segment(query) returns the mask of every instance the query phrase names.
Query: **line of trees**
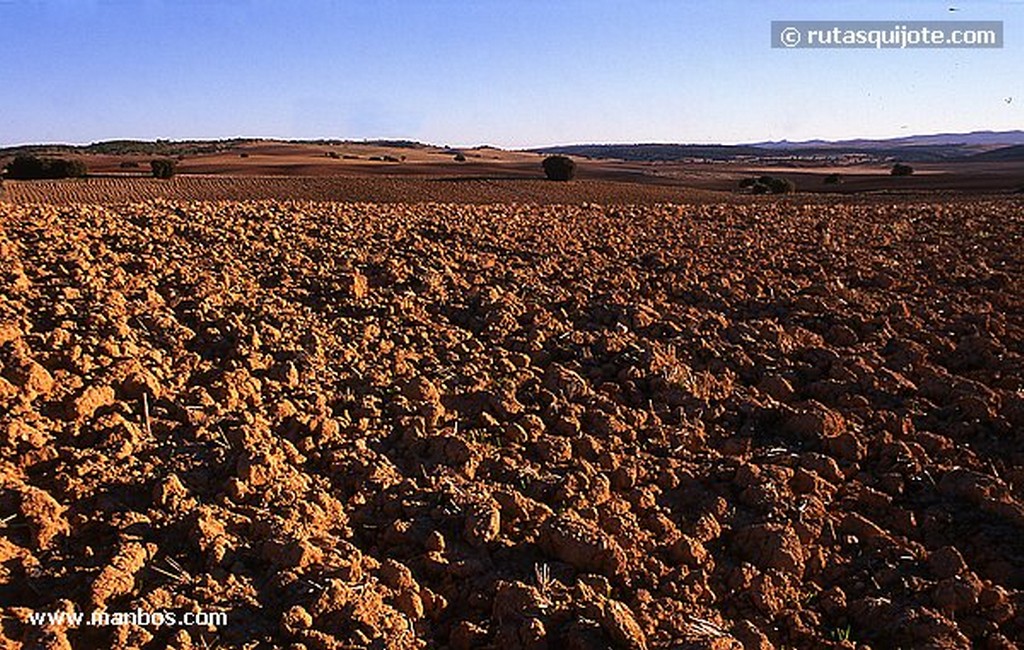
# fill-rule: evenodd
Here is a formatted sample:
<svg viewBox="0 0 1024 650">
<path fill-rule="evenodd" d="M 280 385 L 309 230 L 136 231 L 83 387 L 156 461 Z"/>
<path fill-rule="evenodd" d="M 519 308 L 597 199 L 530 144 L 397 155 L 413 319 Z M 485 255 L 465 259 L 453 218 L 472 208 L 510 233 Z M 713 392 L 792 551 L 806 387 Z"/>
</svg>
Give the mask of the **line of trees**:
<svg viewBox="0 0 1024 650">
<path fill-rule="evenodd" d="M 81 160 L 75 159 L 53 158 L 47 158 L 25 155 L 21 155 L 14 158 L 7 166 L 5 170 L 5 178 L 24 180 L 74 178 L 80 178 L 88 175 L 86 166 Z"/>
<path fill-rule="evenodd" d="M 7 164 L 3 171 L 2 177 L 14 180 L 29 180 L 83 178 L 88 175 L 88 168 L 82 160 L 71 158 L 43 157 L 23 154 L 17 156 Z M 151 161 L 151 171 L 154 178 L 168 179 L 176 175 L 177 161 L 170 159 L 156 159 Z M 121 168 L 137 167 L 137 163 L 122 163 Z"/>
</svg>

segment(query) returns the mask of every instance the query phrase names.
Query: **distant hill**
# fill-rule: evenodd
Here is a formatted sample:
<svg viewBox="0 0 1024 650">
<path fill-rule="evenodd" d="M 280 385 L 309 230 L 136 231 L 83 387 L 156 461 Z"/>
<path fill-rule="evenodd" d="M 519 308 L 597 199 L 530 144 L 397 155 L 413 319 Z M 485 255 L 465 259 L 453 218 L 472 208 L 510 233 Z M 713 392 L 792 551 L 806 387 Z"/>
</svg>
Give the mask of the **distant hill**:
<svg viewBox="0 0 1024 650">
<path fill-rule="evenodd" d="M 864 149 L 890 149 L 896 147 L 919 146 L 960 146 L 997 147 L 1024 144 L 1024 130 L 998 132 L 992 131 L 979 131 L 958 134 L 952 133 L 906 136 L 897 138 L 879 139 L 857 139 L 833 141 L 815 140 L 792 142 L 784 140 L 755 143 L 750 146 L 773 149 L 814 148 Z"/>
<path fill-rule="evenodd" d="M 654 143 L 632 144 L 592 144 L 545 147 L 530 150 L 542 154 L 558 154 L 637 161 L 674 161 L 692 159 L 727 161 L 753 158 L 762 159 L 820 160 L 849 156 L 861 156 L 874 160 L 899 160 L 909 162 L 937 162 L 969 159 L 980 154 L 1009 146 L 1024 145 L 1024 131 L 1012 131 L 1002 132 L 981 131 L 964 134 L 946 134 L 924 135 L 878 140 L 861 139 L 837 141 L 815 140 L 796 142 L 778 141 L 736 145 L 699 145 Z"/>
<path fill-rule="evenodd" d="M 595 144 L 555 146 L 529 150 L 537 153 L 548 154 L 566 154 L 597 158 L 618 159 L 636 161 L 670 161 L 694 158 L 724 160 L 748 156 L 757 157 L 776 154 L 770 149 L 753 146 L 722 145 L 670 144 L 649 143 L 645 144 Z"/>
<path fill-rule="evenodd" d="M 354 141 L 334 139 L 281 141 L 259 138 L 234 138 L 217 140 L 184 140 L 176 141 L 159 139 L 154 141 L 134 140 L 113 140 L 97 142 L 85 145 L 53 144 L 34 144 L 0 148 L 0 156 L 11 156 L 23 154 L 35 155 L 90 154 L 115 155 L 178 156 L 190 156 L 216 153 L 233 149 L 242 145 L 267 142 L 287 142 L 299 144 L 333 145 L 358 144 L 394 148 L 421 149 L 431 147 L 429 145 L 409 140 L 370 140 Z"/>
<path fill-rule="evenodd" d="M 46 144 L 23 145 L 0 148 L 0 156 L 6 156 L 26 154 L 32 155 L 91 154 L 115 155 L 180 156 L 219 152 L 246 143 L 258 141 L 254 139 L 235 139 L 202 141 L 198 140 L 174 141 L 158 139 L 154 141 L 130 140 L 113 140 L 93 143 L 88 145 Z"/>
<path fill-rule="evenodd" d="M 689 145 L 667 144 L 622 144 L 618 145 L 568 145 L 533 149 L 529 151 L 548 155 L 558 154 L 641 162 L 690 160 L 731 161 L 752 159 L 765 160 L 829 160 L 849 156 L 859 156 L 874 160 L 897 160 L 911 162 L 936 162 L 961 159 L 979 152 L 956 145 L 869 147 L 798 146 L 770 148 L 752 145 Z"/>
<path fill-rule="evenodd" d="M 679 161 L 756 161 L 783 164 L 798 164 L 809 161 L 846 163 L 855 162 L 1021 161 L 1024 130 L 1000 132 L 985 131 L 957 134 L 916 135 L 890 139 L 814 140 L 794 142 L 784 140 L 734 145 L 663 143 L 610 144 L 573 144 L 530 149 L 526 151 L 547 155 L 562 154 L 593 158 L 640 162 Z M 274 142 L 290 144 L 341 145 L 354 144 L 413 150 L 441 148 L 411 140 L 386 139 L 357 141 L 334 139 L 308 140 L 272 140 L 260 138 L 235 138 L 218 140 L 145 141 L 139 140 L 111 140 L 84 145 L 42 144 L 0 148 L 0 158 L 22 154 L 45 155 L 85 154 L 165 156 L 177 157 L 216 154 L 249 144 Z M 500 150 L 487 144 L 467 149 L 467 151 Z"/>
<path fill-rule="evenodd" d="M 1024 161 L 1024 144 L 1007 146 L 977 154 L 971 157 L 969 161 L 986 162 L 1019 162 Z"/>
</svg>

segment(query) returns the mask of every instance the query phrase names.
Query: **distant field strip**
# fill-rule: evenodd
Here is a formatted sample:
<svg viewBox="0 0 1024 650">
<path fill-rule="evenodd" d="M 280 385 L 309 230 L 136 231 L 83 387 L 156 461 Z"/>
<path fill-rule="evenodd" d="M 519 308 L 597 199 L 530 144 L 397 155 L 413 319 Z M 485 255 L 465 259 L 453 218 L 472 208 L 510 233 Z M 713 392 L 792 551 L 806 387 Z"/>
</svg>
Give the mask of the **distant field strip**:
<svg viewBox="0 0 1024 650">
<path fill-rule="evenodd" d="M 279 200 L 406 202 L 504 203 L 510 202 L 551 203 L 611 202 L 652 203 L 691 201 L 702 192 L 674 187 L 603 181 L 581 180 L 566 184 L 530 179 L 349 177 L 268 177 L 181 176 L 168 180 L 106 177 L 70 180 L 40 181 L 7 181 L 1 200 L 17 204 L 62 204 L 85 203 L 116 204 L 160 199 L 177 200 Z"/>
</svg>

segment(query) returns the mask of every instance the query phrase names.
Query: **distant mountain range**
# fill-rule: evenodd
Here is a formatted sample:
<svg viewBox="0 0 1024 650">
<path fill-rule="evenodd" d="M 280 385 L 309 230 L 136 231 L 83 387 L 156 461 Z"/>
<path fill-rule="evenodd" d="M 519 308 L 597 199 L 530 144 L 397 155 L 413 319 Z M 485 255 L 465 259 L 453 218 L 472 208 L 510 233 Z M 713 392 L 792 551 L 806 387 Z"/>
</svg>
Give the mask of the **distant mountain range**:
<svg viewBox="0 0 1024 650">
<path fill-rule="evenodd" d="M 921 135 L 876 140 L 858 139 L 837 141 L 815 140 L 792 142 L 786 140 L 736 145 L 663 144 L 659 143 L 631 144 L 593 144 L 546 147 L 530 150 L 538 153 L 575 155 L 596 158 L 609 158 L 629 161 L 730 160 L 765 159 L 813 160 L 817 159 L 862 158 L 869 160 L 898 160 L 912 162 L 966 161 L 974 159 L 980 161 L 1024 160 L 1024 130 L 1002 132 L 978 131 L 969 133 Z"/>
<path fill-rule="evenodd" d="M 791 142 L 785 140 L 755 143 L 749 146 L 780 149 L 795 148 L 827 148 L 850 149 L 887 148 L 913 146 L 961 146 L 994 147 L 1014 145 L 1024 145 L 1024 130 L 998 132 L 992 131 L 976 131 L 968 133 L 952 133 L 906 136 L 897 138 L 879 139 L 858 139 L 831 141 L 825 140 L 814 140 Z"/>
</svg>

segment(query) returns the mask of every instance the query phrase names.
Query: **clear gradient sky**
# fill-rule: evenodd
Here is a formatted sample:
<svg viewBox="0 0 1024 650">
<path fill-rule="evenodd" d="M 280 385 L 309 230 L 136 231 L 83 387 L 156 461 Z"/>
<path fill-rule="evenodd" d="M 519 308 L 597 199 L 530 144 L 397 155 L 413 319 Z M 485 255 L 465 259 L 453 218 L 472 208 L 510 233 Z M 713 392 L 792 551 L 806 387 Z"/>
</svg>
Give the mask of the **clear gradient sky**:
<svg viewBox="0 0 1024 650">
<path fill-rule="evenodd" d="M 295 138 L 408 138 L 437 144 L 517 147 L 596 142 L 747 142 L 784 139 L 884 137 L 924 133 L 1024 129 L 1024 0 L 986 1 L 802 2 L 712 0 L 0 0 L 0 143 L 87 142 L 119 138 L 180 139 L 244 136 Z M 998 50 L 771 50 L 770 20 L 946 20 L 1004 20 L 1005 48 Z"/>
</svg>

